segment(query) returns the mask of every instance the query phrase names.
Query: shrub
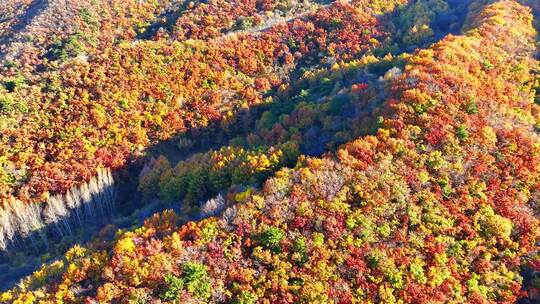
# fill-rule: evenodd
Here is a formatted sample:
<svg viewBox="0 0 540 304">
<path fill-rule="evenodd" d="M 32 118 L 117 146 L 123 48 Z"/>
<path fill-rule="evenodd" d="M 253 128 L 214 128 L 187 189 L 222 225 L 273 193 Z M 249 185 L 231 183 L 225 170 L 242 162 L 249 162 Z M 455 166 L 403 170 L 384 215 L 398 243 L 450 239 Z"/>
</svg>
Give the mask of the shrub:
<svg viewBox="0 0 540 304">
<path fill-rule="evenodd" d="M 232 302 L 235 304 L 255 304 L 257 301 L 257 297 L 251 293 L 247 291 L 243 291 L 236 297 L 235 301 Z"/>
<path fill-rule="evenodd" d="M 165 281 L 169 286 L 168 290 L 164 293 L 161 296 L 162 299 L 172 301 L 177 300 L 180 292 L 183 289 L 184 285 L 184 281 L 181 279 L 171 274 L 167 274 L 164 278 Z"/>
<path fill-rule="evenodd" d="M 206 266 L 202 264 L 194 262 L 187 262 L 182 266 L 183 272 L 180 278 L 168 273 L 164 278 L 165 283 L 170 287 L 160 296 L 164 300 L 173 301 L 178 299 L 181 291 L 186 290 L 193 296 L 199 299 L 207 299 L 211 296 L 210 281 L 207 272 Z"/>
<path fill-rule="evenodd" d="M 281 250 L 279 245 L 281 241 L 285 237 L 285 233 L 282 229 L 275 227 L 271 227 L 267 229 L 267 230 L 260 234 L 258 238 L 261 245 L 266 248 L 270 249 L 273 251 L 277 251 Z"/>
<path fill-rule="evenodd" d="M 18 88 L 23 86 L 26 82 L 25 78 L 21 75 L 18 76 L 5 81 L 4 82 L 4 86 L 7 91 L 11 93 L 15 91 Z"/>
<path fill-rule="evenodd" d="M 7 113 L 12 111 L 13 109 L 13 99 L 9 96 L 0 96 L 0 113 Z"/>
<path fill-rule="evenodd" d="M 182 279 L 184 280 L 186 289 L 194 296 L 199 299 L 208 299 L 211 295 L 211 291 L 210 280 L 207 273 L 207 269 L 205 265 L 199 263 L 193 262 L 188 262 L 183 265 L 183 270 Z"/>
<path fill-rule="evenodd" d="M 80 35 L 73 35 L 68 38 L 60 41 L 58 41 L 52 44 L 48 53 L 47 57 L 52 60 L 57 60 L 64 61 L 70 58 L 75 57 L 79 55 L 83 52 L 83 46 L 80 40 Z"/>
<path fill-rule="evenodd" d="M 466 127 L 466 126 L 461 125 L 463 126 L 459 126 L 456 131 L 456 135 L 459 139 L 464 140 L 468 138 L 469 134 Z"/>
<path fill-rule="evenodd" d="M 300 265 L 304 265 L 309 259 L 308 255 L 307 254 L 307 248 L 306 241 L 304 237 L 299 237 L 294 241 L 293 246 L 294 255 L 293 256 L 294 260 Z"/>
</svg>

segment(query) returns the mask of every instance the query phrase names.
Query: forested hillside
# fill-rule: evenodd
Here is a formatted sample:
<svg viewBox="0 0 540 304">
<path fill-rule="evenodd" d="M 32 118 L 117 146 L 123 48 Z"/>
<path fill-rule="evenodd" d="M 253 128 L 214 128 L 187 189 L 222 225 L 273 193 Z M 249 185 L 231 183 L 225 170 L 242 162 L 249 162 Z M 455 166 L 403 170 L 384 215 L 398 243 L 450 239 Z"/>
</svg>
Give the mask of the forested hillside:
<svg viewBox="0 0 540 304">
<path fill-rule="evenodd" d="M 540 215 L 540 106 L 540 69 L 537 58 L 538 37 L 535 28 L 540 5 L 535 1 L 441 0 L 263 1 L 240 0 L 190 1 L 122 1 L 10 0 L 0 5 L 0 245 L 2 252 L 0 282 L 2 303 L 534 303 L 540 300 Z"/>
<path fill-rule="evenodd" d="M 32 203 L 41 203 L 89 180 L 101 168 L 118 168 L 134 157 L 140 156 L 149 145 L 187 130 L 205 128 L 214 123 L 225 120 L 241 109 L 246 109 L 271 100 L 266 94 L 267 90 L 277 89 L 289 79 L 299 61 L 307 66 L 316 64 L 330 54 L 335 58 L 354 58 L 374 48 L 385 35 L 375 16 L 346 3 L 325 6 L 290 23 L 282 23 L 256 34 L 240 33 L 218 39 L 204 40 L 182 40 L 161 38 L 161 31 L 152 39 L 137 39 L 137 31 L 144 33 L 144 25 L 151 26 L 151 14 L 164 9 L 161 4 L 103 5 L 86 7 L 84 3 L 70 2 L 65 5 L 74 11 L 66 19 L 76 24 L 66 24 L 67 29 L 59 32 L 54 39 L 58 26 L 55 21 L 33 28 L 33 24 L 59 17 L 55 10 L 67 11 L 53 2 L 43 7 L 43 11 L 25 28 L 24 35 L 37 38 L 42 36 L 47 41 L 25 42 L 26 38 L 7 38 L 3 78 L 2 107 L 3 115 L 1 193 L 7 211 L 5 217 L 16 218 L 23 203 L 29 207 L 21 213 L 40 213 L 32 210 Z M 197 6 L 177 9 L 187 10 L 178 21 L 177 31 L 182 28 L 181 21 L 192 13 L 207 16 Z M 41 225 L 38 215 L 23 221 L 11 220 L 20 226 Z M 252 11 L 263 9 L 253 3 L 245 10 Z M 215 32 L 215 26 L 208 25 L 206 31 Z M 109 20 L 110 15 L 123 17 Z M 361 35 L 348 35 L 357 30 Z M 210 5 L 200 4 L 207 10 Z M 123 32 L 122 26 L 130 28 Z"/>
</svg>

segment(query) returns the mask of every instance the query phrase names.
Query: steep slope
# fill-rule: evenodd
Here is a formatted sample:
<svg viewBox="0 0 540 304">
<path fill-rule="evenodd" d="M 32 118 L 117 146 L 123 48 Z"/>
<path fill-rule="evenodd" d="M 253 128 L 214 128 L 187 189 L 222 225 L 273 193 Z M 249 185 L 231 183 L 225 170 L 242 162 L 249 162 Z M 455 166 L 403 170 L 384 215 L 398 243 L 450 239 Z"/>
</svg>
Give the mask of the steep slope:
<svg viewBox="0 0 540 304">
<path fill-rule="evenodd" d="M 43 263 L 63 254 L 73 244 L 86 242 L 93 234 L 110 224 L 120 228 L 137 227 L 153 213 L 172 208 L 178 212 L 182 220 L 196 219 L 219 213 L 228 205 L 218 197 L 230 197 L 232 202 L 237 193 L 253 187 L 258 188 L 261 182 L 284 166 L 294 166 L 299 153 L 318 157 L 326 151 L 335 151 L 338 146 L 362 135 L 373 133 L 377 127 L 377 113 L 387 94 L 384 89 L 394 72 L 398 73 L 406 54 L 395 57 L 385 54 L 412 47 L 426 46 L 434 40 L 461 27 L 468 3 L 437 0 L 423 0 L 400 7 L 387 15 L 380 15 L 381 11 L 392 9 L 392 1 L 355 3 L 372 11 L 389 36 L 374 51 L 380 58 L 370 53 L 350 62 L 320 63 L 316 69 L 306 69 L 304 64 L 297 65 L 297 73 L 303 74 L 298 80 L 284 85 L 276 92 L 269 93 L 273 102 L 240 111 L 238 115 L 229 116 L 211 127 L 191 129 L 180 137 L 163 142 L 148 152 L 150 156 L 165 153 L 167 160 L 162 155 L 155 161 L 150 161 L 139 174 L 140 166 L 136 164 L 116 172 L 116 185 L 111 185 L 110 170 L 103 170 L 87 184 L 74 187 L 64 196 L 52 196 L 41 211 L 34 205 L 17 205 L 17 218 L 13 219 L 0 212 L 7 250 L 0 257 L 0 288 L 6 290 L 21 278 L 31 273 Z M 17 226 L 26 238 L 11 237 Z M 135 184 L 138 174 L 140 178 L 139 188 L 143 193 L 137 193 Z M 267 30 L 255 33 L 260 38 L 267 38 Z M 327 14 L 317 13 L 317 18 L 327 19 Z M 245 32 L 234 31 L 236 37 Z M 343 23 L 352 32 L 358 31 Z M 342 88 L 352 86 L 351 92 Z M 334 19 L 335 26 L 340 26 L 338 20 Z M 221 36 L 221 41 L 232 37 Z M 218 199 L 206 201 L 217 195 Z M 415 28 L 423 28 L 419 33 Z"/>
<path fill-rule="evenodd" d="M 171 212 L 156 215 L 135 231 L 119 233 L 114 244 L 105 244 L 99 240 L 88 248 L 74 247 L 63 259 L 44 267 L 15 289 L 2 295 L 2 301 L 12 302 L 32 299 L 97 302 L 150 302 L 154 300 L 189 302 L 282 303 L 377 302 L 394 303 L 455 302 L 459 303 L 512 302 L 527 295 L 521 293 L 520 267 L 528 255 L 537 251 L 539 238 L 538 199 L 540 143 L 536 132 L 540 111 L 534 102 L 533 79 L 535 37 L 530 10 L 512 1 L 504 0 L 478 8 L 460 36 L 450 35 L 428 49 L 419 51 L 406 60 L 405 70 L 393 76 L 390 96 L 382 106 L 378 132 L 346 144 L 334 154 L 321 158 L 303 158 L 297 168 L 281 170 L 258 191 L 250 190 L 236 197 L 238 204 L 225 211 L 223 216 L 177 227 L 177 217 Z M 362 94 L 362 90 L 350 85 L 350 94 Z"/>
<path fill-rule="evenodd" d="M 97 2 L 87 7 L 84 2 L 71 2 L 64 12 L 74 19 L 53 13 L 62 7 L 62 1 L 53 1 L 43 8 L 45 13 L 34 17 L 25 34 L 36 38 L 36 44 L 26 41 L 9 43 L 12 47 L 21 50 L 12 58 L 15 62 L 4 61 L 5 71 L 0 80 L 0 127 L 2 131 L 0 138 L 0 202 L 2 206 L 0 237 L 3 247 L 13 239 L 12 230 L 26 234 L 40 229 L 48 221 L 41 215 L 44 208 L 59 200 L 54 195 L 62 195 L 79 186 L 87 187 L 98 172 L 123 166 L 144 153 L 146 148 L 155 143 L 191 129 L 203 128 L 216 123 L 239 111 L 265 102 L 269 90 L 278 88 L 288 80 L 296 67 L 317 64 L 331 57 L 355 58 L 377 47 L 386 36 L 370 4 L 365 1 L 332 4 L 291 22 L 277 25 L 258 35 L 246 33 L 225 39 L 179 41 L 167 39 L 137 41 L 135 28 L 141 27 L 166 6 L 167 1 L 147 2 L 131 1 L 124 6 L 116 2 L 101 6 Z M 63 32 L 46 22 L 52 17 L 72 21 Z M 62 217 L 69 206 L 61 206 L 53 217 Z M 360 35 L 348 36 L 346 31 L 364 29 Z M 115 14 L 126 17 L 114 19 Z M 79 209 L 82 204 L 71 204 Z M 59 36 L 54 42 L 51 37 Z"/>
<path fill-rule="evenodd" d="M 109 223 L 122 227 L 137 225 L 156 208 L 155 202 L 144 206 L 137 195 L 116 199 L 114 182 L 109 167 L 121 166 L 146 153 L 145 149 L 156 141 L 189 131 L 188 139 L 199 139 L 201 130 L 208 134 L 221 125 L 237 125 L 224 133 L 237 132 L 241 125 L 235 123 L 237 112 L 256 114 L 242 96 L 256 102 L 277 100 L 289 93 L 287 80 L 310 65 L 329 66 L 336 57 L 354 58 L 381 46 L 390 34 L 386 25 L 380 24 L 382 13 L 392 10 L 405 1 L 386 0 L 379 2 L 365 1 L 331 4 L 289 22 L 283 22 L 255 33 L 241 32 L 208 41 L 175 41 L 165 37 L 153 37 L 154 41 L 138 39 L 156 23 L 149 23 L 172 8 L 181 15 L 206 4 L 198 1 L 192 8 L 169 1 L 150 2 L 130 1 L 120 5 L 116 2 L 55 1 L 33 2 L 32 7 L 39 8 L 7 45 L 22 52 L 9 52 L 10 60 L 4 60 L 2 107 L 0 125 L 2 132 L 0 186 L 5 191 L 0 201 L 0 247 L 5 250 L 0 255 L 0 289 L 6 289 L 23 275 L 29 273 L 43 261 L 62 253 L 74 243 L 84 241 Z M 251 181 L 259 183 L 281 166 L 294 164 L 296 158 L 271 162 L 271 166 L 265 168 L 266 155 L 253 156 L 261 152 L 246 151 L 254 164 L 242 167 L 248 172 L 257 171 L 254 175 L 237 178 L 242 170 L 236 170 L 233 182 Z M 319 132 L 306 132 L 306 119 L 296 120 L 307 108 L 288 99 L 288 106 L 275 104 L 271 108 L 283 110 L 297 107 L 278 138 L 264 142 L 275 146 L 269 151 L 277 151 L 285 145 L 284 132 L 299 127 L 313 139 Z M 201 200 L 222 189 L 215 188 L 208 192 L 203 189 L 185 205 L 196 210 Z M 358 127 L 347 122 L 361 117 L 340 119 L 336 112 L 333 117 L 323 117 L 328 122 L 339 119 L 346 130 Z M 138 170 L 136 165 L 128 170 L 121 169 L 114 172 L 115 179 Z M 262 138 L 248 148 L 258 151 L 269 147 L 259 147 Z M 311 141 L 317 156 L 326 149 Z M 132 186 L 124 187 L 121 180 L 120 194 L 134 191 Z M 317 106 L 324 110 L 318 116 L 326 115 L 329 101 Z M 180 189 L 172 189 L 166 198 L 176 198 Z M 345 142 L 349 137 L 340 136 L 332 146 Z M 171 97 L 172 90 L 185 97 Z M 241 151 L 236 144 L 227 151 Z M 324 130 L 324 138 L 336 130 Z M 175 157 L 191 153 L 175 151 Z M 256 8 L 247 1 L 243 1 L 247 8 Z M 363 35 L 346 35 L 360 30 Z M 220 178 L 227 178 L 227 172 L 220 172 Z M 256 131 L 267 138 L 274 135 Z M 22 16 L 31 16 L 28 7 Z M 229 186 L 216 179 L 218 185 Z M 279 86 L 274 92 L 267 88 Z"/>
</svg>

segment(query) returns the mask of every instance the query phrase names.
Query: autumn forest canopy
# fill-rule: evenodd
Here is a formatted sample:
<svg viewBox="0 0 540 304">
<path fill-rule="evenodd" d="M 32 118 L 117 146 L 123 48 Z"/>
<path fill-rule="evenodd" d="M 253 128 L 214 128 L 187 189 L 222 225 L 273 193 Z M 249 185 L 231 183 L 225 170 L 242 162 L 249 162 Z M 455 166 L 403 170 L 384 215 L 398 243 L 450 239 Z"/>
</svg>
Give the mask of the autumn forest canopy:
<svg viewBox="0 0 540 304">
<path fill-rule="evenodd" d="M 0 303 L 479 303 L 540 303 L 540 55 L 540 2 L 533 0 L 124 0 L 3 0 L 0 5 Z"/>
</svg>

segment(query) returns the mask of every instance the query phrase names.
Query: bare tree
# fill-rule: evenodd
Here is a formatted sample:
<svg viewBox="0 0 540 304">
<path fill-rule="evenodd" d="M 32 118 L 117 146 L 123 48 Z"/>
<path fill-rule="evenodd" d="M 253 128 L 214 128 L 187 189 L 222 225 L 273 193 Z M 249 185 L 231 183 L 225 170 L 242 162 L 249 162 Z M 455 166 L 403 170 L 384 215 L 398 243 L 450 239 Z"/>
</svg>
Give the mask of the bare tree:
<svg viewBox="0 0 540 304">
<path fill-rule="evenodd" d="M 64 197 L 67 206 L 71 211 L 72 215 L 75 215 L 75 217 L 79 225 L 82 225 L 81 216 L 80 217 L 81 198 L 79 194 L 79 191 L 72 188 L 66 193 L 65 198 Z"/>
<path fill-rule="evenodd" d="M 63 226 L 67 233 L 71 235 L 71 229 L 68 221 L 69 213 L 67 206 L 65 202 L 64 197 L 60 196 L 51 196 L 48 200 L 43 210 L 44 220 L 46 224 L 54 224 L 60 236 L 63 237 L 64 233 L 62 227 Z"/>
<path fill-rule="evenodd" d="M 107 212 L 111 213 L 114 209 L 114 203 L 116 199 L 115 195 L 114 186 L 114 182 L 111 171 L 112 170 L 103 168 L 98 170 L 96 178 L 96 187 L 93 192 L 95 197 L 97 198 L 97 203 L 104 208 Z"/>
<path fill-rule="evenodd" d="M 226 201 L 225 200 L 221 194 L 220 193 L 217 197 L 209 200 L 204 203 L 201 208 L 201 217 L 204 218 L 218 215 L 219 214 L 224 210 L 226 205 Z"/>
<path fill-rule="evenodd" d="M 15 231 L 14 230 L 14 221 L 12 212 L 6 208 L 0 208 L 0 250 L 6 250 L 9 244 L 13 239 Z"/>
<path fill-rule="evenodd" d="M 67 234 L 72 234 L 71 224 L 84 225 L 84 220 L 95 221 L 99 217 L 114 213 L 116 194 L 114 187 L 114 181 L 111 170 L 103 168 L 98 170 L 96 175 L 87 183 L 83 183 L 70 189 L 65 195 L 55 195 L 50 197 L 43 206 L 36 204 L 25 204 L 19 200 L 13 199 L 0 209 L 0 250 L 5 250 L 17 235 L 22 239 L 28 238 L 33 245 L 37 247 L 35 236 L 39 236 L 47 246 L 47 239 L 44 228 L 48 225 L 53 225 L 61 238 Z"/>
<path fill-rule="evenodd" d="M 11 205 L 9 204 L 14 215 L 16 226 L 16 231 L 18 231 L 23 238 L 29 238 L 33 245 L 37 247 L 35 238 L 34 237 L 34 232 L 38 232 L 39 235 L 45 244 L 47 245 L 47 241 L 46 237 L 41 229 L 44 225 L 41 216 L 41 207 L 37 204 L 26 204 L 16 199 L 12 199 Z"/>
<path fill-rule="evenodd" d="M 237 209 L 236 205 L 231 207 L 227 208 L 223 213 L 221 220 L 226 231 L 230 232 L 234 230 L 234 220 L 236 217 L 237 213 Z"/>
<path fill-rule="evenodd" d="M 78 189 L 79 193 L 82 200 L 82 204 L 84 211 L 84 215 L 86 219 L 91 220 L 95 219 L 95 214 L 93 204 L 92 195 L 89 188 L 87 183 L 82 183 Z"/>
<path fill-rule="evenodd" d="M 104 169 L 103 178 L 104 187 L 103 190 L 105 197 L 111 212 L 116 208 L 116 191 L 114 185 L 114 179 L 112 175 L 112 173 L 110 169 Z"/>
<path fill-rule="evenodd" d="M 94 215 L 94 219 L 95 219 L 104 215 L 103 210 L 101 198 L 101 193 L 96 176 L 93 176 L 88 183 L 88 190 L 91 196 L 91 200 L 90 204 L 92 204 L 92 208 L 95 212 Z"/>
</svg>

